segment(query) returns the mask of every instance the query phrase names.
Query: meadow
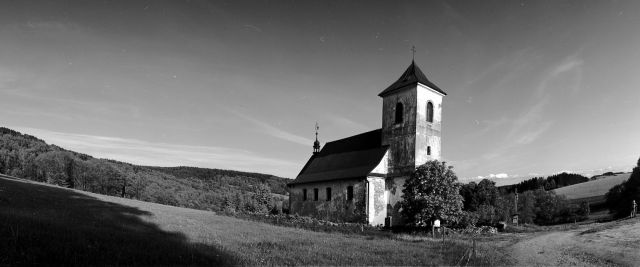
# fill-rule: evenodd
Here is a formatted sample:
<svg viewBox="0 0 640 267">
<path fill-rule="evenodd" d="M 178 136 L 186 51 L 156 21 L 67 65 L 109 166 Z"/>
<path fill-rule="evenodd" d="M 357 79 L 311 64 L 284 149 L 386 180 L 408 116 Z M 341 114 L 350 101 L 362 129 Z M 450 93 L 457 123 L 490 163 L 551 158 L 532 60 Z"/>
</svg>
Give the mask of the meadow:
<svg viewBox="0 0 640 267">
<path fill-rule="evenodd" d="M 598 207 L 602 205 L 605 201 L 605 194 L 613 187 L 629 179 L 630 173 L 623 173 L 621 174 L 617 174 L 600 177 L 596 180 L 576 184 L 556 189 L 553 191 L 558 195 L 563 195 L 569 200 L 576 202 L 586 201 L 590 203 L 590 205 Z"/>
<path fill-rule="evenodd" d="M 463 237 L 442 239 L 402 234 L 352 234 L 319 232 L 296 228 L 279 226 L 218 215 L 213 212 L 176 207 L 79 191 L 15 178 L 0 177 L 0 234 L 6 242 L 0 242 L 0 264 L 19 265 L 34 264 L 93 265 L 502 265 L 509 264 L 508 256 L 495 247 L 499 242 L 489 239 L 477 238 L 475 256 L 471 249 L 471 241 Z"/>
</svg>

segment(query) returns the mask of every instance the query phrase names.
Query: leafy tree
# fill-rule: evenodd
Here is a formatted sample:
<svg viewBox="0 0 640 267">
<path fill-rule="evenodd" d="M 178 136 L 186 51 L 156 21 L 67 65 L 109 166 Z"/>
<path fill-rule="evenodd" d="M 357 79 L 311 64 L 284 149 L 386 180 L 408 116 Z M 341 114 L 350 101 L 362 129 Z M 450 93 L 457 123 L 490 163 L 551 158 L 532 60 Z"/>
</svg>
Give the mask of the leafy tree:
<svg viewBox="0 0 640 267">
<path fill-rule="evenodd" d="M 235 200 L 234 202 L 235 206 L 235 210 L 238 212 L 240 212 L 244 211 L 245 203 L 245 202 L 240 193 L 238 191 L 235 196 Z"/>
<path fill-rule="evenodd" d="M 617 185 L 613 187 L 607 192 L 605 196 L 606 198 L 606 204 L 609 209 L 611 213 L 616 213 L 617 206 L 621 203 L 622 197 L 624 190 L 625 183 L 624 182 L 622 183 Z"/>
<path fill-rule="evenodd" d="M 527 191 L 520 195 L 519 205 L 518 206 L 520 217 L 520 221 L 523 223 L 533 223 L 541 225 L 546 225 L 570 222 L 579 221 L 583 220 L 587 218 L 587 211 L 582 208 L 578 205 L 573 205 L 568 202 L 564 196 L 558 196 L 552 191 L 544 191 L 542 188 L 537 190 Z"/>
<path fill-rule="evenodd" d="M 606 202 L 611 214 L 618 218 L 629 216 L 632 209 L 632 201 L 635 201 L 640 206 L 640 158 L 638 164 L 633 170 L 628 180 L 610 189 L 606 196 Z"/>
<path fill-rule="evenodd" d="M 418 167 L 406 181 L 405 184 L 403 199 L 400 203 L 401 208 L 401 212 L 408 220 L 408 224 L 418 225 L 438 219 L 448 222 L 456 223 L 460 218 L 463 205 L 463 199 L 459 192 L 461 186 L 458 182 L 452 166 L 447 166 L 445 162 L 441 162 L 434 160 L 426 163 Z"/>
<path fill-rule="evenodd" d="M 492 225 L 498 221 L 506 219 L 502 211 L 498 207 L 501 201 L 503 201 L 499 191 L 497 187 L 495 187 L 495 182 L 487 179 L 484 179 L 477 184 L 473 182 L 463 185 L 460 191 L 464 201 L 464 211 L 474 212 L 477 216 L 477 222 L 483 225 Z"/>
<path fill-rule="evenodd" d="M 266 213 L 270 211 L 273 199 L 270 189 L 267 185 L 263 184 L 259 184 L 256 188 L 255 194 L 253 196 L 255 207 L 254 206 L 255 211 L 253 212 L 262 213 Z"/>
<path fill-rule="evenodd" d="M 560 201 L 554 193 L 545 191 L 540 189 L 533 192 L 535 199 L 535 217 L 534 222 L 538 224 L 550 224 L 555 223 L 555 217 L 562 209 Z"/>
<path fill-rule="evenodd" d="M 533 223 L 536 216 L 535 211 L 535 197 L 532 191 L 527 191 L 519 195 L 518 208 L 519 216 L 519 220 L 523 223 Z"/>
<path fill-rule="evenodd" d="M 477 186 L 477 196 L 479 204 L 486 205 L 495 206 L 497 200 L 499 196 L 499 191 L 495 186 L 495 182 L 487 179 L 483 179 Z"/>
<path fill-rule="evenodd" d="M 477 191 L 477 183 L 475 182 L 471 182 L 469 183 L 461 185 L 460 194 L 463 198 L 463 209 L 467 211 L 472 211 L 470 212 L 476 211 L 479 205 L 478 195 L 476 191 Z"/>
</svg>

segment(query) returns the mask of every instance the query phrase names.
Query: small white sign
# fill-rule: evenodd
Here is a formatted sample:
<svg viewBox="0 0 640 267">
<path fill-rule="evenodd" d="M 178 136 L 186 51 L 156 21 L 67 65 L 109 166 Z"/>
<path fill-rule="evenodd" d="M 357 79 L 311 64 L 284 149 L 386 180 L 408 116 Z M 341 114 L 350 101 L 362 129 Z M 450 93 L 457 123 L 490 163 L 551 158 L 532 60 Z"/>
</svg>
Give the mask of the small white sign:
<svg viewBox="0 0 640 267">
<path fill-rule="evenodd" d="M 440 227 L 440 220 L 435 220 L 434 223 L 434 227 Z"/>
</svg>

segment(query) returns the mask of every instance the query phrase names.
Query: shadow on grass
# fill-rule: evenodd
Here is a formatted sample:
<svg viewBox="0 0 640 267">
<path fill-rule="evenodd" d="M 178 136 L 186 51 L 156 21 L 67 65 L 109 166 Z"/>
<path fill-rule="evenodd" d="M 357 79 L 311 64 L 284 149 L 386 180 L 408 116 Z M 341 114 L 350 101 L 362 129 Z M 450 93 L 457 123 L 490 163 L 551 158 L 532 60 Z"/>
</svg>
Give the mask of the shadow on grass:
<svg viewBox="0 0 640 267">
<path fill-rule="evenodd" d="M 140 218 L 151 214 L 136 208 L 102 201 L 92 197 L 69 190 L 13 180 L 0 177 L 0 241 L 0 265 L 33 265 L 38 264 L 53 265 L 233 265 L 238 263 L 237 258 L 230 253 L 208 245 L 189 243 L 186 237 L 180 233 L 164 231 L 154 224 L 145 221 Z"/>
</svg>

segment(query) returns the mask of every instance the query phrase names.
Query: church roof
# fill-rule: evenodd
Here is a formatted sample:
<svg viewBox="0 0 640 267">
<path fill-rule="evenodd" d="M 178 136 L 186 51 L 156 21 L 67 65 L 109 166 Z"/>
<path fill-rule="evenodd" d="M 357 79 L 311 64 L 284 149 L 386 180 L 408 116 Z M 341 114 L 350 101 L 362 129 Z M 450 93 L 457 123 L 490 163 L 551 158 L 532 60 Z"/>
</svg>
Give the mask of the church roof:
<svg viewBox="0 0 640 267">
<path fill-rule="evenodd" d="M 377 129 L 372 131 L 327 143 L 320 152 L 320 153 L 311 157 L 298 175 L 290 184 L 295 184 L 357 178 L 364 178 L 378 165 L 386 153 L 388 146 L 381 146 L 381 129 Z"/>
<path fill-rule="evenodd" d="M 426 76 L 415 63 L 413 60 L 411 64 L 398 80 L 392 84 L 379 94 L 378 96 L 382 97 L 411 84 L 420 83 L 427 86 L 440 93 L 447 95 L 444 91 L 437 86 L 435 84 L 428 80 Z"/>
</svg>

